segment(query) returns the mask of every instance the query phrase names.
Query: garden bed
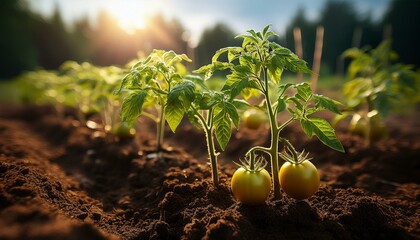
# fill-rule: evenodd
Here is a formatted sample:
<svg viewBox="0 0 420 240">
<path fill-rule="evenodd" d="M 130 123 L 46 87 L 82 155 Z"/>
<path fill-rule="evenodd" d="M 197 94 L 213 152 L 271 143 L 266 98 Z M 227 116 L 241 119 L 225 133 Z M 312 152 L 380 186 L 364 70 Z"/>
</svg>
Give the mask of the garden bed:
<svg viewBox="0 0 420 240">
<path fill-rule="evenodd" d="M 259 144 L 268 144 L 268 129 L 250 130 L 243 128 L 234 133 L 226 151 L 220 157 L 219 165 L 220 177 L 220 188 L 213 188 L 204 135 L 189 124 L 181 124 L 174 136 L 167 130 L 163 159 L 159 160 L 150 156 L 155 146 L 154 125 L 142 119 L 138 127 L 140 132 L 134 140 L 113 141 L 101 131 L 83 127 L 69 108 L 64 118 L 59 118 L 51 106 L 10 106 L 2 105 L 0 115 L 0 227 L 0 239 L 275 239 L 420 239 L 420 227 L 420 129 L 415 116 L 393 117 L 388 120 L 392 137 L 370 148 L 360 137 L 347 135 L 343 126 L 339 126 L 337 134 L 347 153 L 339 153 L 323 145 L 315 137 L 309 141 L 297 125 L 289 125 L 284 132 L 297 148 L 308 150 L 321 174 L 321 188 L 313 197 L 303 201 L 297 201 L 286 196 L 279 200 L 269 199 L 266 205 L 255 207 L 244 206 L 234 200 L 230 191 L 230 179 L 235 169 L 233 160 L 237 161 L 252 146 Z"/>
</svg>

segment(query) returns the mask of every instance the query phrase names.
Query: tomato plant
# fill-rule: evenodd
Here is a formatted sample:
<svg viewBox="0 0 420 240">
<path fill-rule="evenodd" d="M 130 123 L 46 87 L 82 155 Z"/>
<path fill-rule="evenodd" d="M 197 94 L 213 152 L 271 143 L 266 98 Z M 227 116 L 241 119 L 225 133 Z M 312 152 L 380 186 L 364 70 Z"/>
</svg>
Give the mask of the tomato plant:
<svg viewBox="0 0 420 240">
<path fill-rule="evenodd" d="M 244 126 L 250 129 L 257 129 L 263 124 L 265 120 L 264 113 L 252 108 L 245 111 L 243 115 L 243 120 Z"/>
<path fill-rule="evenodd" d="M 308 198 L 315 194 L 319 187 L 320 181 L 320 177 L 317 169 L 310 161 L 307 157 L 302 155 L 299 162 L 295 162 L 294 159 L 287 156 L 281 153 L 282 157 L 287 160 L 281 167 L 279 173 L 279 180 L 281 187 L 286 194 L 294 198 L 299 200 Z"/>
<path fill-rule="evenodd" d="M 345 99 L 346 109 L 341 116 L 336 116 L 336 123 L 350 116 L 352 119 L 349 126 L 350 132 L 361 135 L 371 144 L 388 136 L 383 120 L 389 113 L 398 109 L 406 108 L 409 104 L 419 102 L 420 98 L 418 94 L 420 90 L 420 73 L 414 71 L 412 66 L 398 63 L 394 63 L 398 57 L 396 53 L 391 50 L 391 41 L 384 41 L 375 49 L 360 49 L 354 48 L 346 50 L 342 56 L 352 59 L 348 69 L 349 81 L 344 85 L 343 92 Z"/>
<path fill-rule="evenodd" d="M 278 177 L 279 167 L 278 163 L 279 155 L 279 142 L 283 144 L 283 157 L 292 158 L 294 162 L 300 162 L 303 155 L 294 148 L 287 138 L 281 136 L 280 132 L 293 121 L 299 121 L 304 132 L 310 137 L 316 135 L 322 143 L 338 151 L 345 151 L 336 136 L 334 130 L 327 121 L 319 117 L 313 116 L 314 113 L 324 110 L 329 110 L 336 113 L 340 113 L 335 101 L 327 97 L 313 93 L 308 83 L 301 83 L 297 84 L 287 83 L 283 84 L 281 80 L 282 73 L 287 70 L 294 72 L 312 73 L 307 67 L 306 62 L 300 59 L 288 49 L 268 39 L 276 34 L 271 31 L 267 25 L 261 33 L 250 29 L 247 34 L 237 36 L 243 39 L 242 46 L 238 47 L 229 47 L 218 50 L 212 58 L 212 63 L 199 69 L 199 72 L 204 72 L 207 78 L 211 76 L 214 71 L 228 69 L 230 73 L 222 90 L 228 92 L 232 99 L 241 94 L 245 100 L 258 93 L 262 95 L 262 100 L 258 105 L 265 109 L 270 126 L 271 135 L 271 143 L 269 147 L 256 146 L 250 149 L 246 155 L 252 162 L 256 156 L 255 152 L 263 152 L 270 156 L 273 181 L 273 189 L 275 198 L 281 198 Z M 291 117 L 283 122 L 279 122 L 277 117 L 280 112 L 287 112 Z M 227 54 L 227 62 L 217 60 L 223 54 Z M 291 94 L 288 90 L 294 90 Z"/>
<path fill-rule="evenodd" d="M 244 204 L 249 205 L 259 205 L 264 204 L 270 193 L 271 189 L 271 179 L 268 171 L 264 169 L 266 162 L 261 158 L 254 163 L 249 164 L 242 162 L 240 166 L 235 172 L 232 177 L 231 182 L 231 189 L 234 196 L 237 200 Z M 263 161 L 265 164 L 261 165 Z"/>
<path fill-rule="evenodd" d="M 117 93 L 125 96 L 121 109 L 121 119 L 125 122 L 131 123 L 141 115 L 148 117 L 156 122 L 157 127 L 156 142 L 156 152 L 160 153 L 162 149 L 162 145 L 164 134 L 165 118 L 168 123 L 172 131 L 175 131 L 194 98 L 194 84 L 190 81 L 184 79 L 183 77 L 186 73 L 184 65 L 181 64 L 182 61 L 192 61 L 184 54 L 177 54 L 173 51 L 153 50 L 151 54 L 146 58 L 135 63 L 130 71 L 123 79 Z"/>
<path fill-rule="evenodd" d="M 219 185 L 217 162 L 217 158 L 219 154 L 216 150 L 215 145 L 215 137 L 221 149 L 225 150 L 227 144 L 231 136 L 232 122 L 236 128 L 238 128 L 239 122 L 239 115 L 235 105 L 238 101 L 231 99 L 229 95 L 221 91 L 211 90 L 200 76 L 189 76 L 186 78 L 195 83 L 195 95 L 194 100 L 191 104 L 188 111 L 188 116 L 191 123 L 201 129 L 205 132 L 207 146 L 209 158 L 211 164 L 213 185 L 217 186 Z"/>
</svg>

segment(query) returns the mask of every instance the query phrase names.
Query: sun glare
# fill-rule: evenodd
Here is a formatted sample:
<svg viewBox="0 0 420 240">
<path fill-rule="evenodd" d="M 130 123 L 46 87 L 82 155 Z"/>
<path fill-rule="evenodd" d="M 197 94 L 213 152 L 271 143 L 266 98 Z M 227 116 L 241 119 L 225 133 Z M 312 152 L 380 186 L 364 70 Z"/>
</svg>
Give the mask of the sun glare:
<svg viewBox="0 0 420 240">
<path fill-rule="evenodd" d="M 153 14 L 154 10 L 151 4 L 153 3 L 141 4 L 137 1 L 124 2 L 120 1 L 108 1 L 105 6 L 106 11 L 112 15 L 116 20 L 121 28 L 125 30 L 127 33 L 132 34 L 137 30 L 142 29 L 146 27 L 148 17 Z"/>
</svg>

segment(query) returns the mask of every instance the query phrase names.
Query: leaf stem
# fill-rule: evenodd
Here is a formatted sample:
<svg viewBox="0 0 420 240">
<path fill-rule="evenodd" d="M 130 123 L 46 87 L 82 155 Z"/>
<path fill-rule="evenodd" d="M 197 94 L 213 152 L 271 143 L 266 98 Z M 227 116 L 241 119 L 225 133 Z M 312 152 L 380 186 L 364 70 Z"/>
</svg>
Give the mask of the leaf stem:
<svg viewBox="0 0 420 240">
<path fill-rule="evenodd" d="M 291 118 L 286 121 L 280 126 L 278 128 L 279 132 L 280 132 L 289 124 L 295 119 L 293 117 Z"/>
</svg>

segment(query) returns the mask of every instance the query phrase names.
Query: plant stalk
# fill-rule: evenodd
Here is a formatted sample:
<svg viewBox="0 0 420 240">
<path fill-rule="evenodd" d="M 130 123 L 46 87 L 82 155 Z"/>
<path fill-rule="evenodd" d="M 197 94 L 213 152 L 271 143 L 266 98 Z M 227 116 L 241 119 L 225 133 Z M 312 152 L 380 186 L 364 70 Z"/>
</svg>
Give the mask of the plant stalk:
<svg viewBox="0 0 420 240">
<path fill-rule="evenodd" d="M 214 140 L 213 129 L 212 117 L 213 111 L 210 110 L 208 115 L 207 117 L 207 121 L 197 112 L 199 111 L 195 111 L 195 116 L 196 118 L 200 123 L 205 133 L 209 159 L 210 160 L 212 176 L 212 180 L 215 187 L 218 187 L 219 183 L 218 173 L 217 162 L 217 158 L 218 154 L 215 150 Z"/>
<path fill-rule="evenodd" d="M 206 137 L 207 146 L 208 150 L 209 158 L 211 165 L 212 178 L 214 186 L 218 188 L 219 182 L 217 165 L 217 155 L 218 155 L 215 151 L 214 141 L 213 132 L 213 128 L 211 128 L 205 127 L 204 129 Z"/>
<path fill-rule="evenodd" d="M 279 166 L 278 161 L 279 155 L 278 157 L 278 152 L 279 132 L 280 130 L 278 126 L 276 115 L 272 108 L 271 101 L 269 97 L 268 78 L 267 70 L 265 68 L 264 73 L 264 79 L 266 87 L 264 93 L 270 122 L 271 144 L 269 149 L 272 171 L 273 184 L 274 198 L 276 199 L 280 199 L 282 198 L 280 190 L 280 186 L 278 178 Z"/>
<path fill-rule="evenodd" d="M 159 119 L 157 123 L 157 135 L 156 140 L 157 138 L 156 152 L 159 154 L 162 150 L 163 148 L 162 143 L 163 145 L 164 132 L 165 122 L 164 109 L 162 106 L 159 110 Z"/>
</svg>

